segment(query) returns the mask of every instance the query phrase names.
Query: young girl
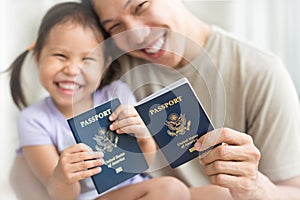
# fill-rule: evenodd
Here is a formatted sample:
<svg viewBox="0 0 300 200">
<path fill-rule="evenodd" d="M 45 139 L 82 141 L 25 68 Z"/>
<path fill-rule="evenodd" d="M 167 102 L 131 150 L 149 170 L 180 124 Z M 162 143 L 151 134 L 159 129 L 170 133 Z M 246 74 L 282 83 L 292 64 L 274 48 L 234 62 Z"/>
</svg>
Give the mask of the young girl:
<svg viewBox="0 0 300 200">
<path fill-rule="evenodd" d="M 32 51 L 38 67 L 40 81 L 50 95 L 37 104 L 28 107 L 20 82 L 21 67 L 29 49 L 17 58 L 10 68 L 11 72 L 11 79 L 10 83 L 13 100 L 20 109 L 26 108 L 20 114 L 18 126 L 20 145 L 19 153 L 25 157 L 32 170 L 45 187 L 52 199 L 178 199 L 182 200 L 189 199 L 190 195 L 186 186 L 175 178 L 167 177 L 145 180 L 149 178 L 140 175 L 136 176 L 116 186 L 114 190 L 102 195 L 98 195 L 90 178 L 94 174 L 101 173 L 101 167 L 104 163 L 102 152 L 90 152 L 89 148 L 83 144 L 76 144 L 66 120 L 71 117 L 115 97 L 119 97 L 122 103 L 135 103 L 127 97 L 130 91 L 126 85 L 119 81 L 109 82 L 109 75 L 114 71 L 110 66 L 107 71 L 103 69 L 108 63 L 106 52 L 99 44 L 105 39 L 99 27 L 100 27 L 94 14 L 80 4 L 72 2 L 59 4 L 50 9 L 43 19 L 38 34 L 38 38 Z M 112 116 L 114 122 L 111 128 L 121 134 L 131 130 L 136 136 L 140 136 L 147 132 L 146 128 L 133 107 L 123 105 L 118 108 L 117 116 Z M 148 138 L 137 139 L 144 153 L 151 152 L 155 146 L 154 142 Z M 99 76 L 104 73 L 104 78 L 99 84 Z"/>
</svg>

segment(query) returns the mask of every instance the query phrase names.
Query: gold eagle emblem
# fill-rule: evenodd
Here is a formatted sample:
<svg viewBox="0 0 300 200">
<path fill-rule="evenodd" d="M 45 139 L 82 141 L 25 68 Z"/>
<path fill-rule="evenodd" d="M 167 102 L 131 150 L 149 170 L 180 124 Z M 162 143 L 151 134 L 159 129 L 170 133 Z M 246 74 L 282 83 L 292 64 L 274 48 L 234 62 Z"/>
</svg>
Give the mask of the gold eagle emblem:
<svg viewBox="0 0 300 200">
<path fill-rule="evenodd" d="M 100 127 L 99 131 L 98 132 L 93 138 L 96 142 L 97 144 L 95 147 L 96 150 L 98 151 L 102 151 L 103 153 L 108 152 L 112 152 L 115 147 L 116 149 L 119 138 L 115 133 L 111 131 L 106 129 L 107 128 Z"/>
<path fill-rule="evenodd" d="M 170 136 L 175 137 L 173 136 L 183 135 L 187 132 L 186 131 L 190 130 L 191 121 L 189 120 L 187 121 L 185 117 L 185 114 L 182 114 L 178 115 L 177 113 L 173 113 L 169 115 L 168 120 L 170 120 L 165 122 L 165 123 L 169 130 L 167 130 L 167 132 Z"/>
</svg>

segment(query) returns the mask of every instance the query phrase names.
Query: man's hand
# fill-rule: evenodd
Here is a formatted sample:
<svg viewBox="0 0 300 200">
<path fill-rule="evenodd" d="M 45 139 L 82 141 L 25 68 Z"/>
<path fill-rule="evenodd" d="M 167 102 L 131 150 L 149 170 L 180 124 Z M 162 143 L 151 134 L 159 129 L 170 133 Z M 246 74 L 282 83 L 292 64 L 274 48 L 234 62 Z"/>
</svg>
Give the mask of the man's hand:
<svg viewBox="0 0 300 200">
<path fill-rule="evenodd" d="M 203 154 L 200 159 L 200 163 L 204 165 L 206 175 L 208 176 L 212 184 L 224 187 L 229 189 L 231 194 L 234 199 L 257 199 L 257 192 L 260 186 L 258 167 L 260 156 L 260 152 L 255 146 L 252 139 L 249 135 L 226 128 L 222 128 L 209 132 L 203 136 L 196 142 L 195 147 L 198 151 L 202 151 L 213 145 L 221 143 L 223 144 Z"/>
</svg>

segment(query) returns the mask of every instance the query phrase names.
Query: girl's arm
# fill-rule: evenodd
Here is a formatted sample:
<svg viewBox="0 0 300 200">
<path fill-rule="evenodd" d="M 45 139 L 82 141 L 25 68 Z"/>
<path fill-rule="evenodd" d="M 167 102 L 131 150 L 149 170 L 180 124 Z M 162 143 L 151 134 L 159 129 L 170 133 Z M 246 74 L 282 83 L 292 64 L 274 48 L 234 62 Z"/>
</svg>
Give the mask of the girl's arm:
<svg viewBox="0 0 300 200">
<path fill-rule="evenodd" d="M 146 159 L 149 165 L 152 163 L 155 157 L 155 153 L 157 149 L 156 143 L 155 142 L 153 138 L 151 137 L 149 138 L 143 138 L 137 139 L 138 142 L 140 147 L 143 152 Z"/>
<path fill-rule="evenodd" d="M 115 130 L 118 134 L 131 133 L 133 133 L 137 139 L 138 142 L 145 156 L 148 163 L 151 164 L 155 156 L 155 151 L 156 153 L 157 148 L 156 144 L 150 133 L 142 120 L 133 105 L 121 105 L 110 115 L 109 120 L 113 122 L 110 127 L 111 130 Z"/>
<path fill-rule="evenodd" d="M 33 172 L 38 178 L 46 188 L 51 198 L 56 199 L 62 199 L 66 200 L 71 199 L 77 199 L 80 193 L 80 187 L 79 180 L 84 179 L 100 172 L 101 168 L 96 166 L 102 165 L 105 162 L 102 160 L 103 154 L 98 152 L 91 152 L 88 147 L 82 144 L 76 144 L 67 148 L 59 155 L 54 145 L 31 146 L 23 147 L 23 150 L 25 158 Z M 89 169 L 92 167 L 96 167 L 97 168 Z M 83 161 L 88 160 L 90 161 Z"/>
</svg>

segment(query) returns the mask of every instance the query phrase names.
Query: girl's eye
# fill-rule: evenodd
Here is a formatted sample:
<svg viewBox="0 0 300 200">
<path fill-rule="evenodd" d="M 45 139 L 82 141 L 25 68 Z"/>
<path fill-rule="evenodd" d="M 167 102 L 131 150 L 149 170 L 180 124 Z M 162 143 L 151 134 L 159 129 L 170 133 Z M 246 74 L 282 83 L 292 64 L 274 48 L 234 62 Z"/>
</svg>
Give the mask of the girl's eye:
<svg viewBox="0 0 300 200">
<path fill-rule="evenodd" d="M 137 5 L 135 9 L 135 13 L 138 14 L 142 12 L 149 7 L 150 2 L 148 1 L 143 1 L 143 2 Z"/>
<path fill-rule="evenodd" d="M 54 54 L 54 56 L 59 58 L 62 59 L 66 59 L 66 56 L 63 54 L 56 53 L 58 54 Z"/>
</svg>

